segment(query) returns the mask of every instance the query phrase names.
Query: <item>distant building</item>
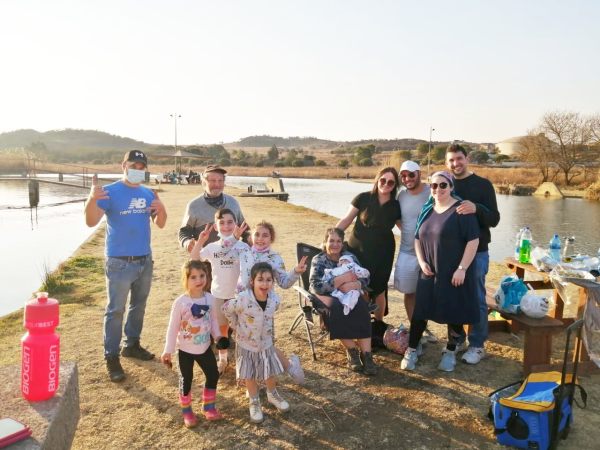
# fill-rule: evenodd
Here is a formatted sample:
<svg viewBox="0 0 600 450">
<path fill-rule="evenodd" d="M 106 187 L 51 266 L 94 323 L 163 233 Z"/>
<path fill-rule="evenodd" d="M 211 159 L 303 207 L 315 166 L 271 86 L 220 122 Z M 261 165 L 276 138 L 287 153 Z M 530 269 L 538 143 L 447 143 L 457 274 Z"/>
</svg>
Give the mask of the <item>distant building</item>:
<svg viewBox="0 0 600 450">
<path fill-rule="evenodd" d="M 521 140 L 527 136 L 516 136 L 518 137 L 513 137 L 500 142 L 496 144 L 496 148 L 498 149 L 498 153 L 502 155 L 510 156 L 514 156 L 517 152 L 524 149 L 523 145 L 521 144 Z"/>
</svg>

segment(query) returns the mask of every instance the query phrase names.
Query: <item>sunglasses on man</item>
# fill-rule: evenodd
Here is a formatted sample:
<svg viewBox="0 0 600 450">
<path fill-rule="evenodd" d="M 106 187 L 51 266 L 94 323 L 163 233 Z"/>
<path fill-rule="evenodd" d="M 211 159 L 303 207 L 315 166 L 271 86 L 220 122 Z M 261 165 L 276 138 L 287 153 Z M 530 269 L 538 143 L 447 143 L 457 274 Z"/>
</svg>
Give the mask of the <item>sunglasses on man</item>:
<svg viewBox="0 0 600 450">
<path fill-rule="evenodd" d="M 446 182 L 445 182 L 438 183 L 431 183 L 430 186 L 432 190 L 437 190 L 439 186 L 440 189 L 444 189 L 448 188 L 449 184 Z"/>
<path fill-rule="evenodd" d="M 412 179 L 416 177 L 416 173 L 414 172 L 409 172 L 405 173 L 401 173 L 401 178 L 410 178 Z"/>
<path fill-rule="evenodd" d="M 392 179 L 379 178 L 379 183 L 382 187 L 383 186 L 387 185 L 388 187 L 392 187 L 396 184 L 394 180 Z"/>
</svg>

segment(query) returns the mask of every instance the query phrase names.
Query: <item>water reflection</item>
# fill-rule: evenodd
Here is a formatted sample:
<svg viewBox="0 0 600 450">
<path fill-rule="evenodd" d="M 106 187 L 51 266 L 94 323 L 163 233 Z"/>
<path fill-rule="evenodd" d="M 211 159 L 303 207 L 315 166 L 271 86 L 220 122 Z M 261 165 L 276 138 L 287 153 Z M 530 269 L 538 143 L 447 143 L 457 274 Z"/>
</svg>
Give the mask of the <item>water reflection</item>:
<svg viewBox="0 0 600 450">
<path fill-rule="evenodd" d="M 571 198 L 554 200 L 530 196 L 525 197 L 497 195 L 498 206 L 501 216 L 500 224 L 492 230 L 492 241 L 490 245 L 490 256 L 493 261 L 501 261 L 508 256 L 512 256 L 516 233 L 522 226 L 529 226 L 532 231 L 534 243 L 545 248 L 555 232 L 562 238 L 573 235 L 576 237 L 576 251 L 589 254 L 596 254 L 600 245 L 600 232 L 597 223 L 600 213 L 600 202 Z M 284 178 L 284 188 L 290 194 L 289 199 L 290 203 L 307 207 L 340 218 L 346 213 L 354 196 L 371 188 L 371 184 L 344 180 L 329 180 Z M 249 185 L 259 186 L 265 183 L 265 177 L 239 177 L 231 176 L 227 179 L 229 184 L 239 186 L 244 188 Z"/>
<path fill-rule="evenodd" d="M 34 213 L 29 209 L 27 181 L 0 181 L 0 246 L 3 256 L 0 260 L 0 269 L 4 280 L 9 281 L 2 284 L 2 300 L 0 304 L 0 316 L 19 308 L 41 284 L 45 270 L 54 270 L 60 263 L 68 258 L 91 233 L 93 229 L 86 227 L 83 221 L 83 201 L 55 206 L 47 205 L 86 198 L 87 191 L 66 186 L 40 183 L 40 205 Z"/>
<path fill-rule="evenodd" d="M 4 256 L 0 261 L 0 271 L 9 283 L 4 283 L 0 308 L 0 316 L 18 308 L 40 284 L 45 269 L 52 270 L 61 262 L 67 259 L 90 234 L 93 230 L 83 224 L 83 201 L 55 206 L 47 205 L 78 199 L 83 200 L 87 195 L 87 189 L 80 189 L 67 186 L 40 183 L 40 206 L 37 211 L 38 221 L 31 222 L 26 181 L 0 181 L 0 248 Z M 512 254 L 516 231 L 527 224 L 532 229 L 534 240 L 545 247 L 555 232 L 562 237 L 575 234 L 577 251 L 594 255 L 600 245 L 600 232 L 596 223 L 600 215 L 600 202 L 577 199 L 552 200 L 533 197 L 515 197 L 498 195 L 498 202 L 501 218 L 499 226 L 492 230 L 491 259 L 497 262 Z M 286 178 L 284 182 L 285 189 L 290 193 L 289 202 L 325 213 L 338 218 L 345 214 L 353 197 L 357 194 L 370 189 L 371 184 L 344 180 L 293 179 Z M 228 176 L 228 184 L 245 188 L 249 185 L 258 186 L 264 184 L 265 177 L 242 177 Z"/>
</svg>

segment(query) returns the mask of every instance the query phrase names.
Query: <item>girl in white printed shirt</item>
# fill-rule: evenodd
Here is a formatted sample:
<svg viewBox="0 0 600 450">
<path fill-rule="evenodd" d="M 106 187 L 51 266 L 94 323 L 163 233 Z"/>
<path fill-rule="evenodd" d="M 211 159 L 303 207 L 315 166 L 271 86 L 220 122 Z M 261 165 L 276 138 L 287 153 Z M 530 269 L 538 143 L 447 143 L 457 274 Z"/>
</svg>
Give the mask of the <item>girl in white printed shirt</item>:
<svg viewBox="0 0 600 450">
<path fill-rule="evenodd" d="M 219 378 L 215 357 L 210 345 L 212 336 L 217 343 L 217 349 L 227 349 L 229 345 L 229 339 L 221 335 L 216 317 L 214 302 L 214 297 L 206 291 L 210 284 L 209 268 L 206 263 L 191 260 L 186 262 L 182 268 L 182 283 L 186 292 L 175 300 L 172 307 L 165 345 L 161 360 L 167 367 L 172 367 L 172 355 L 177 343 L 179 366 L 181 375 L 179 386 L 179 398 L 186 427 L 194 427 L 197 423 L 197 418 L 191 408 L 192 398 L 191 389 L 193 378 L 193 371 L 194 361 L 199 364 L 206 378 L 202 395 L 203 405 L 203 413 L 207 420 L 217 420 L 222 418 L 215 405 L 217 383 Z"/>
<path fill-rule="evenodd" d="M 267 388 L 267 400 L 282 412 L 290 409 L 289 403 L 281 397 L 276 388 L 276 376 L 283 373 L 284 369 L 273 345 L 273 316 L 279 305 L 280 300 L 273 290 L 273 270 L 269 264 L 262 262 L 253 266 L 251 270 L 251 288 L 242 292 L 223 306 L 223 311 L 231 326 L 236 331 L 236 375 L 239 380 L 244 380 L 249 397 L 250 420 L 255 423 L 262 422 L 264 418 L 261 407 L 258 392 L 258 382 L 263 380 Z"/>
<path fill-rule="evenodd" d="M 306 271 L 306 257 L 302 257 L 298 264 L 291 271 L 286 271 L 284 262 L 280 254 L 273 250 L 271 246 L 275 239 L 275 230 L 272 224 L 263 220 L 256 225 L 251 233 L 252 239 L 252 247 L 244 244 L 221 249 L 228 254 L 239 258 L 240 264 L 240 274 L 237 286 L 237 292 L 242 292 L 250 287 L 251 269 L 257 262 L 266 262 L 273 268 L 274 281 L 283 289 L 288 289 L 297 281 L 302 273 Z M 277 354 L 286 372 L 297 384 L 302 384 L 304 380 L 304 374 L 298 356 L 293 354 L 288 359 L 282 351 L 276 348 Z M 246 230 L 247 226 L 244 222 L 241 226 L 236 228 L 234 235 L 239 236 Z"/>
<path fill-rule="evenodd" d="M 215 223 L 206 225 L 203 231 L 201 231 L 190 255 L 192 260 L 198 259 L 210 262 L 212 269 L 212 283 L 211 292 L 215 298 L 215 308 L 217 312 L 217 318 L 222 336 L 227 336 L 229 326 L 225 317 L 222 312 L 222 304 L 235 297 L 237 281 L 240 273 L 240 266 L 238 253 L 234 251 L 229 253 L 232 248 L 247 246 L 242 242 L 237 240 L 233 234 L 236 227 L 235 217 L 232 211 L 228 209 L 219 209 L 215 214 Z M 219 373 L 223 373 L 228 363 L 228 354 L 227 350 L 222 349 L 218 351 L 219 357 L 217 362 Z M 213 228 L 218 232 L 220 239 L 203 247 Z"/>
</svg>

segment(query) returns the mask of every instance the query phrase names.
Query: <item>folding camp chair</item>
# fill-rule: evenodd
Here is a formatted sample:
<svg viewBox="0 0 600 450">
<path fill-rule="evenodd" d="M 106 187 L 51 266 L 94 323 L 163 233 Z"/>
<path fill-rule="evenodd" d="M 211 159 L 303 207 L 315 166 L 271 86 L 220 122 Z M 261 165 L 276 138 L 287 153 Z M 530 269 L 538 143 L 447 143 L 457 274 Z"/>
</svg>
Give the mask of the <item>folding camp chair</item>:
<svg viewBox="0 0 600 450">
<path fill-rule="evenodd" d="M 312 260 L 314 256 L 321 252 L 319 248 L 303 243 L 297 243 L 297 257 L 298 261 L 305 256 L 307 257 L 306 263 L 307 269 L 301 276 L 298 281 L 298 286 L 293 287 L 298 293 L 298 299 L 300 311 L 295 318 L 288 332 L 290 334 L 301 325 L 304 324 L 312 353 L 313 360 L 317 360 L 315 349 L 315 345 L 329 334 L 320 325 L 316 325 L 320 331 L 317 337 L 313 337 L 313 329 L 315 325 L 313 317 L 318 317 L 321 322 L 323 320 L 316 309 L 313 300 L 316 296 L 309 292 L 310 287 L 309 279 Z"/>
</svg>

